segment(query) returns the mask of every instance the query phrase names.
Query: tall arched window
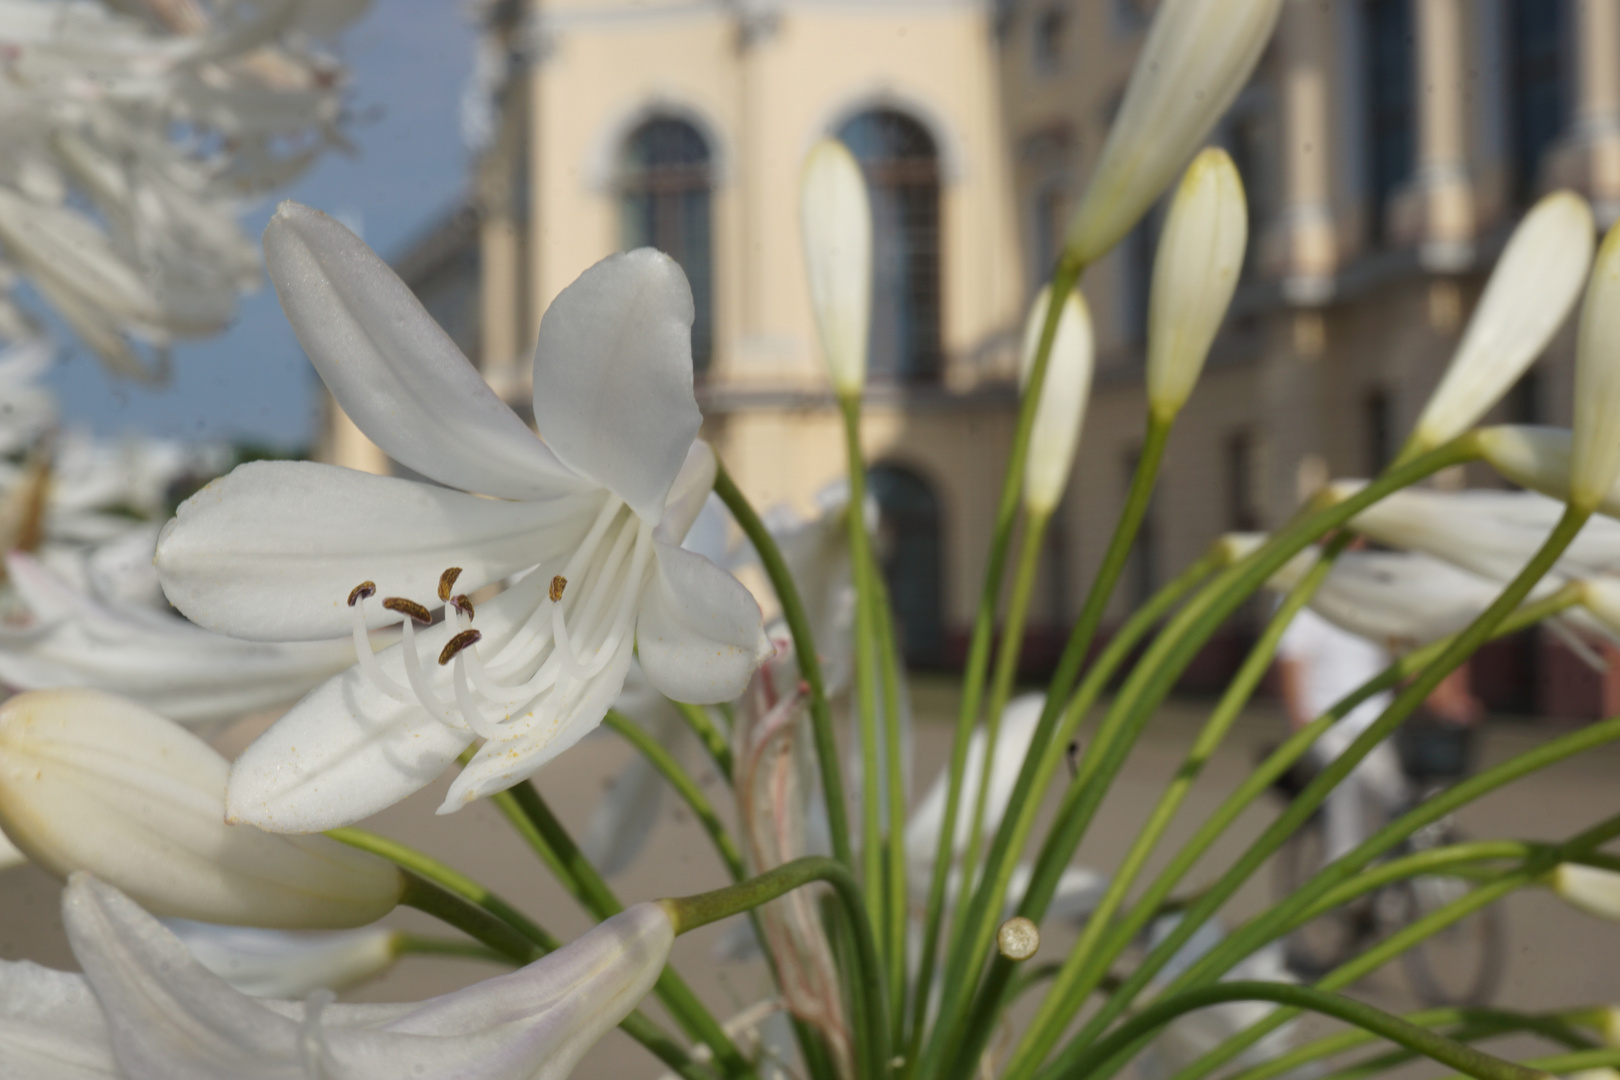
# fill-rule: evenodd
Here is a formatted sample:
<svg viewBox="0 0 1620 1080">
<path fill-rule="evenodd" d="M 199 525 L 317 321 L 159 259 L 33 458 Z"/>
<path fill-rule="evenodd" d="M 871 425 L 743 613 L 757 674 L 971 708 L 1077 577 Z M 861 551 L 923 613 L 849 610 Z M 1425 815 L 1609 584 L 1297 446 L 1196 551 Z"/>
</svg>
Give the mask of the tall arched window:
<svg viewBox="0 0 1620 1080">
<path fill-rule="evenodd" d="M 844 125 L 838 135 L 861 164 L 871 192 L 873 219 L 874 290 L 869 365 L 871 376 L 908 381 L 937 379 L 941 368 L 939 164 L 934 140 L 916 120 L 894 110 L 878 109 L 860 114 Z"/>
<path fill-rule="evenodd" d="M 945 644 L 942 605 L 943 559 L 940 505 L 934 491 L 922 477 L 902 467 L 880 463 L 868 472 L 868 485 L 879 507 L 878 554 L 894 609 L 900 648 L 908 665 L 932 666 L 943 662 Z"/>
<path fill-rule="evenodd" d="M 1414 27 L 1411 0 L 1367 0 L 1364 10 L 1368 92 L 1368 159 L 1371 194 L 1371 232 L 1378 243 L 1386 241 L 1387 211 L 1392 195 L 1413 173 L 1416 155 Z"/>
<path fill-rule="evenodd" d="M 1508 48 L 1514 195 L 1523 204 L 1533 200 L 1543 154 L 1562 132 L 1565 111 L 1563 44 L 1566 33 L 1562 0 L 1514 0 L 1509 6 Z"/>
<path fill-rule="evenodd" d="M 666 117 L 648 120 L 635 130 L 626 141 L 619 165 L 621 241 L 625 249 L 652 245 L 678 261 L 690 283 L 696 308 L 691 342 L 696 372 L 706 371 L 713 351 L 713 294 L 711 200 L 712 177 L 711 156 L 707 142 L 692 124 Z"/>
</svg>

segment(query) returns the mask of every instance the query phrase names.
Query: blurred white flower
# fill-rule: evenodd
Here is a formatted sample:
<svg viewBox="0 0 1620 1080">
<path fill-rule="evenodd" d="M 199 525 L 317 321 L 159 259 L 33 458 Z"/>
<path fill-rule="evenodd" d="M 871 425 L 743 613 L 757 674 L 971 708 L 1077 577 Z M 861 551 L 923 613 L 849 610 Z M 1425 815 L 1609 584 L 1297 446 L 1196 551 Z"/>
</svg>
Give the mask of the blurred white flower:
<svg viewBox="0 0 1620 1080">
<path fill-rule="evenodd" d="M 835 391 L 842 396 L 859 395 L 865 384 L 872 285 L 872 215 L 862 170 L 848 149 L 837 139 L 823 138 L 812 149 L 805 163 L 801 185 L 801 233 L 812 306 Z"/>
<path fill-rule="evenodd" d="M 1573 438 L 1570 495 L 1572 505 L 1589 510 L 1594 509 L 1620 478 L 1620 222 L 1611 228 L 1596 256 L 1582 308 L 1576 347 Z"/>
<path fill-rule="evenodd" d="M 1429 643 L 1463 629 L 1498 596 L 1501 585 L 1422 552 L 1350 551 L 1341 553 L 1309 603 L 1312 609 L 1341 628 L 1385 647 L 1405 648 Z M 1307 549 L 1311 558 L 1293 560 L 1267 582 L 1269 588 L 1282 593 L 1293 587 L 1314 559 L 1315 549 Z"/>
<path fill-rule="evenodd" d="M 1024 502 L 1033 512 L 1050 513 L 1059 503 L 1071 471 L 1082 430 L 1091 387 L 1094 361 L 1094 341 L 1089 311 L 1078 288 L 1068 295 L 1059 318 L 1031 431 L 1024 475 Z M 1020 389 L 1024 389 L 1032 369 L 1050 303 L 1050 287 L 1043 288 L 1038 294 L 1025 323 L 1020 369 Z"/>
<path fill-rule="evenodd" d="M 1551 873 L 1549 884 L 1553 891 L 1568 903 L 1592 915 L 1612 921 L 1620 922 L 1620 872 L 1572 863 L 1562 863 Z"/>
<path fill-rule="evenodd" d="M 0 831 L 0 871 L 27 863 L 27 857 L 6 837 L 4 833 Z"/>
</svg>

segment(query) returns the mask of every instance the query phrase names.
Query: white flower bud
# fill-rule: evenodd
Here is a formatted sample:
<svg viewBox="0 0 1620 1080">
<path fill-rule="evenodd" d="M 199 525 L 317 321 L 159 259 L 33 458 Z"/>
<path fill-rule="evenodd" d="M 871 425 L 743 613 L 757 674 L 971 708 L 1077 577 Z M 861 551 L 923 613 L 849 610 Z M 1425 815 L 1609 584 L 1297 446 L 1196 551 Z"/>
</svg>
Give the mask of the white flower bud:
<svg viewBox="0 0 1620 1080">
<path fill-rule="evenodd" d="M 82 869 L 123 890 L 155 914 L 213 922 L 283 928 L 344 928 L 372 922 L 395 907 L 405 882 L 394 865 L 321 836 L 283 836 L 225 823 L 226 759 L 184 728 L 126 699 L 83 688 L 22 693 L 0 705 L 0 827 L 36 864 L 63 878 Z"/>
<path fill-rule="evenodd" d="M 1552 872 L 1549 883 L 1553 891 L 1571 905 L 1600 918 L 1620 922 L 1620 872 L 1571 863 L 1562 863 Z"/>
<path fill-rule="evenodd" d="M 1592 510 L 1614 484 L 1620 472 L 1620 223 L 1611 228 L 1598 252 L 1584 300 L 1577 341 L 1574 404 L 1574 434 L 1570 488 L 1572 505 Z"/>
<path fill-rule="evenodd" d="M 1240 278 L 1247 236 L 1247 214 L 1241 178 L 1227 153 L 1215 147 L 1202 151 L 1191 163 L 1176 193 L 1157 250 L 1151 290 L 1146 368 L 1147 397 L 1156 418 L 1171 419 L 1189 398 Z"/>
<path fill-rule="evenodd" d="M 1620 580 L 1605 576 L 1595 576 L 1581 580 L 1580 586 L 1580 603 L 1588 612 L 1607 628 L 1616 634 L 1620 634 Z"/>
<path fill-rule="evenodd" d="M 1233 565 L 1249 556 L 1267 541 L 1267 534 L 1259 532 L 1235 532 L 1224 534 L 1216 541 L 1215 550 L 1220 566 L 1225 567 Z"/>
<path fill-rule="evenodd" d="M 0 872 L 16 866 L 25 864 L 27 860 L 26 856 L 0 831 Z"/>
<path fill-rule="evenodd" d="M 1088 307 L 1077 289 L 1066 299 L 1059 320 L 1034 418 L 1024 476 L 1024 495 L 1027 506 L 1038 512 L 1050 512 L 1059 502 L 1074 460 L 1088 402 L 1094 364 L 1094 340 Z M 1021 389 L 1030 375 L 1050 300 L 1050 287 L 1041 289 L 1026 321 L 1021 357 L 1020 382 Z"/>
<path fill-rule="evenodd" d="M 1415 427 L 1413 441 L 1418 450 L 1430 450 L 1461 434 L 1479 420 L 1537 358 L 1572 308 L 1591 263 L 1595 226 L 1585 199 L 1566 190 L 1542 198 L 1518 226 L 1498 261 L 1447 370 Z"/>
<path fill-rule="evenodd" d="M 1281 7 L 1281 0 L 1167 0 L 1161 5 L 1137 61 L 1099 162 L 1073 220 L 1069 235 L 1069 254 L 1089 266 L 1125 236 L 1164 189 L 1245 85 L 1271 34 Z"/>
<path fill-rule="evenodd" d="M 858 163 L 846 147 L 836 139 L 824 138 L 813 147 L 805 163 L 801 185 L 801 228 L 812 307 L 835 390 L 843 396 L 860 394 L 865 382 L 872 284 L 872 216 L 864 178 Z"/>
<path fill-rule="evenodd" d="M 1483 457 L 1507 479 L 1518 485 L 1562 501 L 1569 500 L 1573 435 L 1569 429 L 1526 425 L 1503 425 L 1480 429 L 1478 439 Z M 1620 479 L 1599 500 L 1596 511 L 1609 517 L 1620 518 Z"/>
<path fill-rule="evenodd" d="M 174 918 L 165 924 L 200 964 L 241 992 L 256 997 L 300 999 L 316 989 L 342 990 L 376 976 L 393 965 L 399 932 L 376 926 L 330 933 L 301 933 L 245 927 L 225 926 Z"/>
</svg>

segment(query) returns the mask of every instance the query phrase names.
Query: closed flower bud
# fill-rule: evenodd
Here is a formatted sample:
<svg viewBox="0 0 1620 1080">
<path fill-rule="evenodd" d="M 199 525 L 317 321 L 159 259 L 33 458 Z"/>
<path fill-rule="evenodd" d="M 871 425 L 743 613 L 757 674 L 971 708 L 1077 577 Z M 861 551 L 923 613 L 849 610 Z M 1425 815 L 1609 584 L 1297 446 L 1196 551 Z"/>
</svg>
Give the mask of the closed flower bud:
<svg viewBox="0 0 1620 1080">
<path fill-rule="evenodd" d="M 303 933 L 221 925 L 176 919 L 165 924 L 199 963 L 241 992 L 256 997 L 298 999 L 317 989 L 343 990 L 384 972 L 396 959 L 400 933 L 380 926 L 328 933 Z"/>
<path fill-rule="evenodd" d="M 126 699 L 84 688 L 23 693 L 0 705 L 0 827 L 38 865 L 62 877 L 82 869 L 123 890 L 154 914 L 213 922 L 281 928 L 345 928 L 369 923 L 392 910 L 401 895 L 405 879 L 392 864 L 320 836 L 283 836 L 225 823 L 225 790 L 228 762 L 208 745 L 178 725 Z"/>
<path fill-rule="evenodd" d="M 1483 457 L 1507 479 L 1518 485 L 1562 501 L 1569 500 L 1573 436 L 1570 429 L 1527 425 L 1501 425 L 1482 429 L 1478 433 L 1478 441 Z M 1597 503 L 1596 512 L 1620 519 L 1620 481 L 1616 481 Z"/>
<path fill-rule="evenodd" d="M 1094 363 L 1094 341 L 1089 311 L 1081 294 L 1075 289 L 1066 300 L 1059 318 L 1033 423 L 1024 476 L 1024 495 L 1027 506 L 1038 512 L 1050 512 L 1059 502 L 1074 460 L 1088 402 Z M 1020 386 L 1026 383 L 1032 368 L 1050 302 L 1050 288 L 1043 288 L 1032 306 L 1025 328 L 1020 371 Z"/>
<path fill-rule="evenodd" d="M 1246 83 L 1271 34 L 1281 7 L 1281 0 L 1168 0 L 1161 4 L 1137 62 L 1099 162 L 1071 225 L 1067 253 L 1085 265 L 1097 260 L 1125 235 L 1166 187 Z"/>
<path fill-rule="evenodd" d="M 1598 253 L 1584 300 L 1577 342 L 1570 502 L 1579 509 L 1593 510 L 1620 476 L 1620 223 L 1610 229 Z"/>
<path fill-rule="evenodd" d="M 1445 375 L 1429 401 L 1413 432 L 1413 447 L 1423 452 L 1445 443 L 1474 425 L 1502 396 L 1538 356 L 1567 316 L 1590 267 L 1595 226 L 1586 201 L 1572 192 L 1560 191 L 1542 198 L 1519 225 L 1499 259 Z"/>
<path fill-rule="evenodd" d="M 812 148 L 804 169 L 801 187 L 801 228 L 812 307 L 835 390 L 842 396 L 860 394 L 865 382 L 871 297 L 872 253 L 872 217 L 864 177 L 853 155 L 840 141 L 825 137 Z"/>
<path fill-rule="evenodd" d="M 1571 863 L 1562 863 L 1552 872 L 1549 884 L 1555 893 L 1568 903 L 1597 917 L 1620 922 L 1620 872 Z"/>
<path fill-rule="evenodd" d="M 1242 268 L 1248 228 L 1244 194 L 1240 176 L 1225 150 L 1206 149 L 1195 158 L 1178 188 L 1157 250 L 1151 290 L 1146 369 L 1147 396 L 1154 415 L 1161 420 L 1171 419 L 1189 398 L 1235 290 Z"/>
</svg>

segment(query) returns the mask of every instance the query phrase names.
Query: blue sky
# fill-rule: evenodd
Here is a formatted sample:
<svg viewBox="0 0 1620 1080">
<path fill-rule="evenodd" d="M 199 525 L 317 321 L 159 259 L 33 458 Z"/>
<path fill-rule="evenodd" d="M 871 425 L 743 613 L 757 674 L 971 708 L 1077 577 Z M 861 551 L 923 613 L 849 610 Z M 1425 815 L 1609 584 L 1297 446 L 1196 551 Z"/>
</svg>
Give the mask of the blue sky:
<svg viewBox="0 0 1620 1080">
<path fill-rule="evenodd" d="M 466 157 L 458 126 L 459 95 L 472 60 L 473 30 L 456 0 L 374 0 L 371 11 L 343 35 L 340 46 L 352 72 L 351 103 L 356 119 L 348 132 L 358 155 L 329 154 L 284 194 L 363 225 L 365 239 L 387 258 L 455 202 L 464 188 Z M 314 434 L 317 379 L 283 318 L 269 284 L 242 300 L 235 324 L 221 336 L 176 348 L 173 383 L 154 390 L 106 376 L 94 358 L 76 347 L 65 349 L 49 380 L 58 393 L 66 423 L 89 426 L 102 435 L 141 432 L 190 440 L 249 439 L 289 447 L 309 442 Z M 244 226 L 255 238 L 274 208 L 272 199 L 245 218 Z"/>
</svg>

